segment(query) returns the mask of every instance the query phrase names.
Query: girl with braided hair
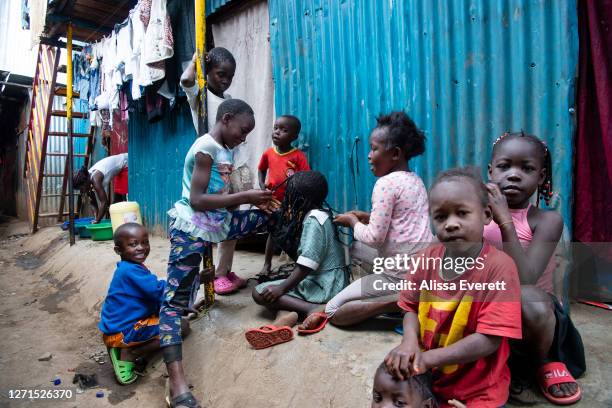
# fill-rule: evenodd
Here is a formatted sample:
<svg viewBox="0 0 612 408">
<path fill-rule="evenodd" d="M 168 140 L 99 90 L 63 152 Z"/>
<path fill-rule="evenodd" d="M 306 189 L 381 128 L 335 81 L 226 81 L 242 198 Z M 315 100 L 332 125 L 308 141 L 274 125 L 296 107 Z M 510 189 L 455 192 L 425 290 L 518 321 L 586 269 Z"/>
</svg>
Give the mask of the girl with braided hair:
<svg viewBox="0 0 612 408">
<path fill-rule="evenodd" d="M 554 252 L 563 232 L 563 219 L 557 212 L 538 208 L 541 196 L 548 205 L 553 194 L 551 156 L 546 144 L 534 135 L 519 132 L 504 134 L 494 142 L 491 162 L 488 166 L 488 174 L 491 181 L 487 186 L 494 221 L 485 226 L 484 235 L 485 239 L 511 256 L 517 265 L 521 286 L 523 339 L 514 347 L 511 359 L 512 379 L 510 398 L 525 403 L 533 402 L 534 396 L 529 394 L 529 373 L 537 372 L 537 380 L 545 397 L 553 403 L 561 405 L 574 403 L 581 398 L 581 391 L 574 378 L 580 376 L 586 369 L 582 341 L 567 312 L 553 294 Z M 530 199 L 537 191 L 537 205 L 531 205 Z M 519 354 L 526 358 L 520 362 Z"/>
<path fill-rule="evenodd" d="M 339 293 L 349 283 L 347 264 L 343 248 L 332 220 L 332 212 L 323 207 L 328 191 L 327 181 L 323 175 L 316 171 L 303 171 L 295 174 L 288 181 L 284 199 L 278 214 L 272 237 L 296 262 L 296 267 L 288 279 L 261 283 L 254 288 L 252 294 L 255 302 L 277 313 L 275 321 L 270 325 L 248 330 L 245 334 L 247 341 L 256 349 L 265 348 L 291 340 L 293 336 L 292 328 L 297 322 L 299 317 L 304 317 Z"/>
</svg>

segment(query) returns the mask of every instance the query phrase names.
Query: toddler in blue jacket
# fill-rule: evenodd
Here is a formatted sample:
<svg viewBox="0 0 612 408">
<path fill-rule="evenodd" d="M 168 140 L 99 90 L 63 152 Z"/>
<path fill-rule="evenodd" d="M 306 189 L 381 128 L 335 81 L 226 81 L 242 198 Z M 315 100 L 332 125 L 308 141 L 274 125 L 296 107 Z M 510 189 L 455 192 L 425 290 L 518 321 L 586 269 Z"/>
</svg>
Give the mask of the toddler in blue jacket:
<svg viewBox="0 0 612 408">
<path fill-rule="evenodd" d="M 99 327 L 103 334 L 103 340 L 108 349 L 117 381 L 124 385 L 134 382 L 137 378 L 136 370 L 143 369 L 146 364 L 145 356 L 159 349 L 159 312 L 166 281 L 158 279 L 144 264 L 150 250 L 148 234 L 144 227 L 135 223 L 128 223 L 120 226 L 114 233 L 115 252 L 122 258 L 118 263 L 102 308 Z M 186 332 L 189 328 L 187 321 L 178 316 L 181 321 L 182 332 Z"/>
</svg>

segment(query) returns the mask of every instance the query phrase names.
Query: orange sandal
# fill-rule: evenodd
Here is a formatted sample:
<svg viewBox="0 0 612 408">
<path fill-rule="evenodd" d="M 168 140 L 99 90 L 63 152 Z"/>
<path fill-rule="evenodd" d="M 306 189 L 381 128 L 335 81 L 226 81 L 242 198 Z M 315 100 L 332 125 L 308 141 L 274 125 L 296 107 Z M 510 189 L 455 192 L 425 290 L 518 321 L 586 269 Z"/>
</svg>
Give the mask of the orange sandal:
<svg viewBox="0 0 612 408">
<path fill-rule="evenodd" d="M 283 343 L 287 342 L 293 339 L 293 332 L 291 328 L 287 326 L 278 327 L 271 325 L 266 325 L 259 328 L 248 329 L 245 334 L 246 339 L 253 348 L 258 349 L 263 349 Z"/>
<path fill-rule="evenodd" d="M 299 326 L 297 330 L 299 335 L 307 335 L 317 333 L 323 330 L 326 325 L 328 321 L 328 317 L 326 313 L 322 312 L 315 312 L 308 316 L 308 317 L 312 316 L 316 316 L 323 317 L 323 320 L 316 328 L 312 329 L 300 329 Z"/>
</svg>

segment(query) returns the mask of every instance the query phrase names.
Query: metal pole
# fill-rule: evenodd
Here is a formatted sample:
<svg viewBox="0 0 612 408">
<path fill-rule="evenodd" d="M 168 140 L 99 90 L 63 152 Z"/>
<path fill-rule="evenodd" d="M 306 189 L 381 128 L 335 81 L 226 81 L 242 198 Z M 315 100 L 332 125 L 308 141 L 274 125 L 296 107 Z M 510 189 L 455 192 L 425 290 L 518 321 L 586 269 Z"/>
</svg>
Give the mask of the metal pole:
<svg viewBox="0 0 612 408">
<path fill-rule="evenodd" d="M 75 244 L 74 218 L 74 190 L 72 181 L 73 169 L 73 129 L 72 122 L 73 100 L 73 72 L 72 49 L 72 23 L 69 22 L 67 28 L 67 85 L 66 83 L 67 113 L 68 153 L 67 159 L 68 163 L 67 168 L 69 203 L 69 222 L 70 244 L 71 246 Z"/>
<path fill-rule="evenodd" d="M 198 115 L 198 137 L 202 134 L 202 126 L 205 126 L 203 118 L 206 118 L 206 95 L 205 90 L 206 80 L 203 65 L 205 49 L 206 43 L 205 44 L 206 22 L 205 8 L 206 0 L 195 0 L 195 30 L 196 52 L 196 69 L 199 92 Z"/>
</svg>

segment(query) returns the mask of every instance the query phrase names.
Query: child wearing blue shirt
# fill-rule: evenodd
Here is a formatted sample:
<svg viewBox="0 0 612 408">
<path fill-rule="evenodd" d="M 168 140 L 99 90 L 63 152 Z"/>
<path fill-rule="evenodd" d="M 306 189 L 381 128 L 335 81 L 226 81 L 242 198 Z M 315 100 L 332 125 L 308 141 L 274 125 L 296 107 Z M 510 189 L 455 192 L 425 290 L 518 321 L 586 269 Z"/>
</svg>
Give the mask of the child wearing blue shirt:
<svg viewBox="0 0 612 408">
<path fill-rule="evenodd" d="M 141 357 L 159 349 L 159 312 L 166 281 L 157 279 L 143 264 L 151 250 L 146 229 L 138 223 L 128 223 L 120 226 L 114 234 L 115 251 L 122 259 L 118 263 L 102 308 L 99 327 L 103 334 L 103 340 L 108 349 L 117 381 L 121 384 L 133 383 L 137 378 L 135 371 L 136 363 L 146 361 Z M 185 320 L 181 327 L 186 331 L 188 327 Z"/>
</svg>

